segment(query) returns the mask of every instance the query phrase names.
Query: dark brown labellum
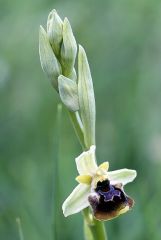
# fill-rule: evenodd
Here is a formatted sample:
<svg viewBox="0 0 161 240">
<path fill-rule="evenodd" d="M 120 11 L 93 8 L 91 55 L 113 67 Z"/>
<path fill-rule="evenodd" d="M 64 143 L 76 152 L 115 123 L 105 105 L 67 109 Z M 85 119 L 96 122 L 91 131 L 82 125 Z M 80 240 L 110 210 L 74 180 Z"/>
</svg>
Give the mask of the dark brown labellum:
<svg viewBox="0 0 161 240">
<path fill-rule="evenodd" d="M 122 209 L 128 209 L 128 210 L 133 207 L 134 201 L 124 193 L 123 188 L 119 185 L 115 186 L 111 185 L 109 180 L 108 179 L 101 182 L 101 181 L 97 183 L 97 186 L 93 194 L 90 195 L 88 199 L 91 206 L 93 210 L 95 218 L 99 220 L 108 220 L 118 216 L 122 212 L 119 212 L 124 210 Z"/>
</svg>

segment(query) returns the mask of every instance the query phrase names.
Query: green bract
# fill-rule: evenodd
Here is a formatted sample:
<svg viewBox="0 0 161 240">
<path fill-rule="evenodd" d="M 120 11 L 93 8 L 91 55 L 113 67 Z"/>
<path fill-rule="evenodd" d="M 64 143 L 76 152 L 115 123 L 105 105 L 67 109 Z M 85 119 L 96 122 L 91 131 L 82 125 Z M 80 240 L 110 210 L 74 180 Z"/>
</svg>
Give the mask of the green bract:
<svg viewBox="0 0 161 240">
<path fill-rule="evenodd" d="M 95 100 L 93 86 L 92 79 L 88 62 L 86 54 L 83 48 L 84 47 L 79 46 L 78 61 L 78 92 L 79 98 L 80 112 L 82 121 L 84 128 L 84 140 L 87 147 L 88 148 L 92 145 L 96 144 L 95 143 L 95 114 L 96 116 L 95 107 Z"/>
</svg>

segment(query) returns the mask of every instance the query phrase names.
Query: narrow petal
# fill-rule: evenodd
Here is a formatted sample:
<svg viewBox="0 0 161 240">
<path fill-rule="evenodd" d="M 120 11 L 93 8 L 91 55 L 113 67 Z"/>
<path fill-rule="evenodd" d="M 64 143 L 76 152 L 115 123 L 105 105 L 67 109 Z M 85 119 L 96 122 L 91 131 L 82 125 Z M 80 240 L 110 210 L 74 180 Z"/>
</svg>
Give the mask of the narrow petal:
<svg viewBox="0 0 161 240">
<path fill-rule="evenodd" d="M 89 186 L 85 184 L 79 184 L 73 191 L 65 201 L 62 207 L 64 216 L 66 217 L 73 214 L 80 212 L 83 209 L 89 206 L 88 198 L 90 191 L 90 186 Z"/>
<path fill-rule="evenodd" d="M 89 150 L 85 152 L 84 152 L 74 160 L 76 160 L 77 169 L 80 175 L 91 175 L 95 174 L 96 171 L 98 167 L 96 163 L 95 155 L 95 151 L 96 147 L 94 146 L 95 145 L 91 146 Z"/>
<path fill-rule="evenodd" d="M 125 185 L 130 182 L 132 182 L 135 178 L 137 174 L 135 170 L 125 169 L 119 169 L 121 170 L 112 171 L 108 172 L 108 179 L 109 179 L 111 184 L 114 185 L 120 183 L 124 185 Z"/>
<path fill-rule="evenodd" d="M 91 185 L 92 179 L 93 178 L 89 175 L 80 175 L 76 177 L 76 181 L 79 183 L 90 185 Z"/>
</svg>

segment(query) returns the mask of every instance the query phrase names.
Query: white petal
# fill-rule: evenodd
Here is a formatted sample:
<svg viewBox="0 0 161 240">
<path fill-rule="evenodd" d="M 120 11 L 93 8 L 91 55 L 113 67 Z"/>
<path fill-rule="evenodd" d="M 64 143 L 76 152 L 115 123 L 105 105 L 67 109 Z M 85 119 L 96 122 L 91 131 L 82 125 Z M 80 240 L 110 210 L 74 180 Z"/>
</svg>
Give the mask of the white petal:
<svg viewBox="0 0 161 240">
<path fill-rule="evenodd" d="M 119 169 L 121 170 L 112 171 L 108 172 L 108 177 L 112 185 L 118 184 L 119 183 L 123 183 L 121 184 L 125 185 L 130 182 L 132 182 L 135 178 L 137 174 L 135 170 L 125 169 Z"/>
<path fill-rule="evenodd" d="M 96 163 L 95 154 L 95 150 L 96 148 L 93 144 L 88 151 L 84 152 L 74 160 L 76 160 L 77 169 L 80 175 L 91 175 L 95 174 L 98 167 Z"/>
<path fill-rule="evenodd" d="M 83 209 L 89 206 L 88 198 L 90 191 L 90 186 L 83 184 L 79 184 L 73 191 L 65 201 L 62 207 L 64 216 L 66 217 L 73 214 L 80 212 Z"/>
</svg>

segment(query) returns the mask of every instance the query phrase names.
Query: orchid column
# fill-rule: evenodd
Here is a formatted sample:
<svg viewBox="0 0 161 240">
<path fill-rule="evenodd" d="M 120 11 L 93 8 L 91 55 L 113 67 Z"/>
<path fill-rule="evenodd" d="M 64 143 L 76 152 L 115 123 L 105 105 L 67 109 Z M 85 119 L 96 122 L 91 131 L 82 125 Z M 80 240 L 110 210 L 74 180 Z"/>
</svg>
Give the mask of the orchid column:
<svg viewBox="0 0 161 240">
<path fill-rule="evenodd" d="M 76 180 L 79 184 L 68 197 L 63 204 L 63 212 L 66 217 L 73 214 L 83 211 L 85 236 L 86 240 L 105 240 L 107 239 L 103 223 L 103 221 L 111 219 L 120 215 L 132 208 L 133 204 L 133 200 L 125 194 L 123 187 L 129 182 L 133 181 L 136 176 L 136 171 L 127 169 L 124 169 L 108 172 L 109 163 L 105 162 L 98 166 L 97 165 L 95 152 L 96 148 L 95 137 L 95 121 L 96 117 L 95 100 L 92 79 L 86 53 L 82 46 L 79 46 L 78 53 L 78 74 L 76 73 L 75 66 L 77 51 L 77 44 L 69 22 L 66 17 L 63 22 L 54 9 L 48 16 L 47 25 L 47 32 L 40 26 L 39 47 L 40 60 L 42 68 L 50 80 L 52 85 L 60 96 L 60 99 L 65 106 L 68 112 L 77 136 L 84 152 L 80 156 L 76 158 L 76 164 L 79 174 Z"/>
</svg>

